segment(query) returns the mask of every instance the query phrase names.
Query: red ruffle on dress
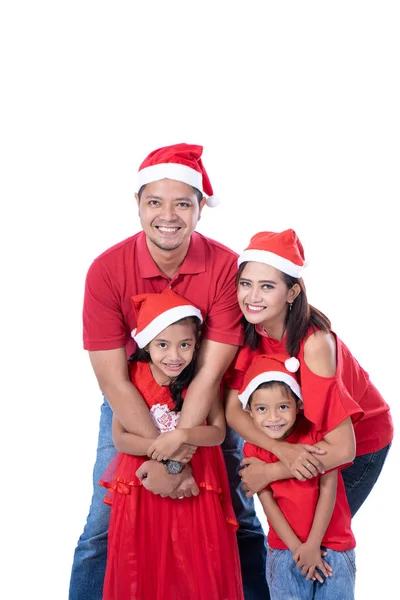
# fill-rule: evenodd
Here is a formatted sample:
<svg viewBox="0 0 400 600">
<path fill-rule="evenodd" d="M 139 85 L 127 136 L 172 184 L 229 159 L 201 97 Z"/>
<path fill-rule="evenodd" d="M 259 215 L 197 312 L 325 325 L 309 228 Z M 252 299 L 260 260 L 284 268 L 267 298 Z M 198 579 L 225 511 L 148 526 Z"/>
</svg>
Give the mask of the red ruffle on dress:
<svg viewBox="0 0 400 600">
<path fill-rule="evenodd" d="M 239 557 L 236 538 L 237 523 L 231 502 L 228 478 L 221 447 L 199 447 L 191 460 L 192 472 L 200 491 L 199 496 L 180 499 L 163 498 L 146 490 L 136 476 L 136 471 L 147 458 L 118 453 L 100 483 L 109 490 L 105 500 L 112 506 L 109 528 L 107 566 L 102 600 L 243 600 L 243 596 Z M 167 431 L 175 428 L 180 413 L 172 412 L 173 404 L 168 387 L 158 385 L 153 378 L 148 364 L 139 362 L 132 365 L 132 380 L 143 396 L 160 431 Z"/>
</svg>

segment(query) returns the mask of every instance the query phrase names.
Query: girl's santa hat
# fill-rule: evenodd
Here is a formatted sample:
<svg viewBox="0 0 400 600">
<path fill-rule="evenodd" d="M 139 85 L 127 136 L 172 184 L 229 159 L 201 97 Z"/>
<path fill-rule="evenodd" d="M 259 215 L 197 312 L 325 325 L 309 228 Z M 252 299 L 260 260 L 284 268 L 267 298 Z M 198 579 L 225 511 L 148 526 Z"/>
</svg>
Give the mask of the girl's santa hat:
<svg viewBox="0 0 400 600">
<path fill-rule="evenodd" d="M 152 293 L 136 295 L 131 298 L 137 322 L 137 327 L 131 331 L 131 335 L 139 348 L 143 348 L 157 336 L 161 332 L 169 326 L 183 318 L 193 316 L 198 318 L 201 324 L 203 322 L 201 311 L 185 299 L 168 288 L 161 293 Z"/>
<path fill-rule="evenodd" d="M 243 384 L 238 396 L 244 410 L 248 410 L 246 408 L 250 397 L 253 393 L 261 384 L 269 382 L 278 381 L 287 384 L 297 397 L 302 400 L 300 385 L 297 378 L 294 374 L 298 369 L 300 364 L 296 357 L 287 358 L 283 355 L 258 355 L 253 360 L 249 368 L 246 373 Z"/>
<path fill-rule="evenodd" d="M 238 259 L 238 265 L 244 262 L 251 261 L 264 263 L 274 267 L 283 272 L 295 278 L 300 278 L 303 269 L 305 265 L 305 260 L 303 247 L 296 233 L 292 228 L 279 233 L 269 232 L 262 232 L 258 233 L 252 237 L 249 245 L 241 254 Z"/>
<path fill-rule="evenodd" d="M 187 184 L 199 190 L 206 198 L 206 202 L 209 207 L 213 207 L 219 205 L 219 199 L 213 195 L 213 190 L 207 174 L 202 162 L 201 157 L 203 150 L 202 146 L 182 143 L 160 148 L 150 153 L 140 166 L 138 174 L 138 190 L 144 185 L 167 178 L 179 181 Z"/>
</svg>

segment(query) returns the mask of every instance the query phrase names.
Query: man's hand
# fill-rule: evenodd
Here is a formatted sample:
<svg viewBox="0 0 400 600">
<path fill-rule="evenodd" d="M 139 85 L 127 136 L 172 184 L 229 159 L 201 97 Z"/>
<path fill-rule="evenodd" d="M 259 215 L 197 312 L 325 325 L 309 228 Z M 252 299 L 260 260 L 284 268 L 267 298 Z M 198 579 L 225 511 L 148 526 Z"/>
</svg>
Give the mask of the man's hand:
<svg viewBox="0 0 400 600">
<path fill-rule="evenodd" d="M 163 433 L 151 444 L 148 450 L 147 455 L 154 460 L 160 461 L 170 459 L 181 447 L 184 442 L 184 430 L 176 429 L 172 431 Z"/>
<path fill-rule="evenodd" d="M 326 551 L 317 546 L 311 544 L 307 542 L 305 542 L 298 547 L 292 554 L 292 556 L 297 568 L 301 569 L 302 574 L 306 576 L 306 580 L 312 579 L 313 581 L 317 580 L 321 583 L 325 583 L 319 571 L 321 571 L 325 577 L 331 577 L 333 573 L 331 566 L 321 557 L 326 555 Z"/>
<path fill-rule="evenodd" d="M 183 499 L 184 497 L 197 496 L 199 493 L 199 489 L 193 477 L 191 468 L 188 464 L 183 470 L 181 474 L 182 476 L 180 483 L 176 489 L 169 497 L 175 499 Z"/>
<path fill-rule="evenodd" d="M 165 466 L 157 461 L 150 460 L 143 463 L 136 472 L 136 475 L 146 489 L 157 495 L 168 496 L 174 492 L 180 483 L 182 478 L 182 473 L 172 475 L 167 473 Z"/>
<path fill-rule="evenodd" d="M 242 488 L 246 493 L 246 497 L 251 497 L 271 483 L 271 479 L 269 476 L 269 465 L 263 461 L 255 457 L 251 457 L 242 459 L 241 465 L 246 467 L 238 471 L 243 483 Z"/>
<path fill-rule="evenodd" d="M 315 476 L 319 473 L 324 473 L 324 468 L 322 464 L 316 456 L 326 454 L 326 451 L 321 449 L 317 446 L 305 444 L 291 444 L 283 441 L 276 444 L 273 450 L 273 452 L 292 474 L 296 479 L 303 481 L 311 478 Z"/>
</svg>

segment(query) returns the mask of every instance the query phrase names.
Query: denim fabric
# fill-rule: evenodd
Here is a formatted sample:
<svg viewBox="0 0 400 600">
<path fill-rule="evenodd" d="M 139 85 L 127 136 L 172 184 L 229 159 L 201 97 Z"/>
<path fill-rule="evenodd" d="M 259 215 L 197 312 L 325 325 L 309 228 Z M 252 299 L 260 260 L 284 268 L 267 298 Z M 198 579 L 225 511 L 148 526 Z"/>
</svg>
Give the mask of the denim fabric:
<svg viewBox="0 0 400 600">
<path fill-rule="evenodd" d="M 101 408 L 100 428 L 96 461 L 93 473 L 94 490 L 90 509 L 86 524 L 75 551 L 70 582 L 69 600 L 101 600 L 107 553 L 107 534 L 110 508 L 103 502 L 105 489 L 99 486 L 98 482 L 115 454 L 111 430 L 112 412 L 106 398 Z M 270 600 L 265 576 L 266 552 L 265 536 L 261 524 L 256 515 L 253 499 L 247 499 L 241 487 L 241 480 L 238 474 L 242 457 L 243 440 L 232 429 L 228 428 L 226 439 L 222 447 L 224 453 L 231 489 L 231 494 L 234 508 L 240 526 L 237 534 L 242 570 L 243 584 L 246 600 Z"/>
<path fill-rule="evenodd" d="M 376 482 L 380 474 L 390 448 L 391 444 L 378 451 L 356 457 L 352 465 L 346 468 L 341 471 L 345 486 L 347 499 L 349 504 L 352 517 L 355 515 L 370 493 Z"/>
<path fill-rule="evenodd" d="M 356 571 L 354 550 L 339 552 L 327 549 L 326 562 L 333 568 L 333 576 L 325 579 L 324 583 L 308 580 L 301 574 L 301 570 L 296 567 L 292 557 L 292 553 L 288 550 L 279 550 L 268 548 L 267 559 L 267 578 L 271 596 L 271 600 L 355 600 L 354 592 Z"/>
</svg>

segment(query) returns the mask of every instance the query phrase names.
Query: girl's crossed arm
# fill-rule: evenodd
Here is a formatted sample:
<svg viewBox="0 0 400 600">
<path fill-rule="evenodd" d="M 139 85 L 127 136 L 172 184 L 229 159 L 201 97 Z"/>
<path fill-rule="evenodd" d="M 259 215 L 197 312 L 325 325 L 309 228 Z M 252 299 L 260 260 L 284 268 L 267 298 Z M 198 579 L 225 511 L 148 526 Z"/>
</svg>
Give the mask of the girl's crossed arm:
<svg viewBox="0 0 400 600">
<path fill-rule="evenodd" d="M 207 426 L 202 425 L 189 428 L 177 428 L 173 431 L 162 434 L 150 444 L 146 453 L 149 457 L 160 461 L 171 458 L 179 449 L 184 443 L 194 447 L 203 446 L 216 446 L 221 444 L 225 440 L 226 430 L 225 418 L 221 400 L 212 404 L 207 420 Z"/>
</svg>

